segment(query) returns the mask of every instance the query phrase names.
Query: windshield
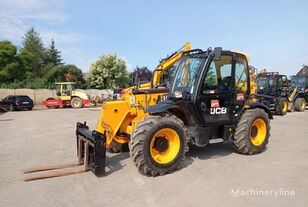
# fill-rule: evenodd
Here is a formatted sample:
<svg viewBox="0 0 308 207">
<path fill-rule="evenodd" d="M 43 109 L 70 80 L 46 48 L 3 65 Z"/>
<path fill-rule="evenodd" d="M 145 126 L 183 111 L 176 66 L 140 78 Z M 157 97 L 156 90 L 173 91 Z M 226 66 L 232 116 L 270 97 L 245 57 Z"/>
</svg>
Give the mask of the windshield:
<svg viewBox="0 0 308 207">
<path fill-rule="evenodd" d="M 267 77 L 258 77 L 257 80 L 257 84 L 260 89 L 263 89 L 267 87 L 269 78 Z"/>
<path fill-rule="evenodd" d="M 196 79 L 201 67 L 203 62 L 206 59 L 199 57 L 195 57 L 187 56 L 182 59 L 177 68 L 175 74 L 171 92 L 178 91 L 186 92 L 189 93 L 193 93 L 195 87 L 194 87 Z"/>
<path fill-rule="evenodd" d="M 291 87 L 296 87 L 296 86 L 301 88 L 305 88 L 306 86 L 306 78 L 304 77 L 293 77 L 291 80 Z"/>
<path fill-rule="evenodd" d="M 28 101 L 31 99 L 27 96 L 17 96 L 17 100 L 22 101 Z"/>
</svg>

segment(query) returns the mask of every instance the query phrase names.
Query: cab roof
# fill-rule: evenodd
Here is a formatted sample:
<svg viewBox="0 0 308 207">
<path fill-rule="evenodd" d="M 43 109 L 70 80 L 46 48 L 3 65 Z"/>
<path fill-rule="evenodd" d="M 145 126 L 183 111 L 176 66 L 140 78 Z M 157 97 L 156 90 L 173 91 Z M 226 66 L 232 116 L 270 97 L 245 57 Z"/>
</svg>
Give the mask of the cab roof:
<svg viewBox="0 0 308 207">
<path fill-rule="evenodd" d="M 235 51 L 231 50 L 231 52 L 237 53 L 245 56 L 248 62 L 249 61 L 251 60 L 251 56 L 247 53 L 239 51 Z"/>
<path fill-rule="evenodd" d="M 75 82 L 57 82 L 54 84 L 59 85 L 63 85 L 76 84 Z"/>
</svg>

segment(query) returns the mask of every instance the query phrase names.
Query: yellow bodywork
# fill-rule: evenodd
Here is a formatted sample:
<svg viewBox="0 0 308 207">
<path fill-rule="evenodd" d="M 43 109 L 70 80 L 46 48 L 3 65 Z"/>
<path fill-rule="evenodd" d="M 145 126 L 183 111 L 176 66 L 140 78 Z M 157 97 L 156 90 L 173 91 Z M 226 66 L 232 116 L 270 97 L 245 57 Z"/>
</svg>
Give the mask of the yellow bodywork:
<svg viewBox="0 0 308 207">
<path fill-rule="evenodd" d="M 99 119 L 96 130 L 101 133 L 106 133 L 106 139 L 107 147 L 114 140 L 119 143 L 127 143 L 132 132 L 135 128 L 137 123 L 139 123 L 144 117 L 148 115 L 145 111 L 147 107 L 156 104 L 160 95 L 164 95 L 164 93 L 152 93 L 154 92 L 143 94 L 133 94 L 134 87 L 131 87 L 124 90 L 124 94 L 120 100 L 105 102 L 102 107 Z M 155 88 L 158 86 L 165 71 L 171 68 L 176 62 L 182 58 L 183 54 L 191 49 L 189 41 L 180 50 L 175 53 L 170 57 L 160 62 L 160 63 L 155 70 L 153 77 L 152 83 L 146 83 L 139 86 L 138 89 L 148 89 Z"/>
</svg>

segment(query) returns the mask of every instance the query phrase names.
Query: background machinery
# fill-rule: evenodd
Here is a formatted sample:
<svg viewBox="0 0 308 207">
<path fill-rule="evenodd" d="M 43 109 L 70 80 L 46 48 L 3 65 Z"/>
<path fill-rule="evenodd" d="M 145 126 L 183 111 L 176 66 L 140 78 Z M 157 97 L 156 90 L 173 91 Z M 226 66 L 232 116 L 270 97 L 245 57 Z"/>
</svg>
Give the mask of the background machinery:
<svg viewBox="0 0 308 207">
<path fill-rule="evenodd" d="M 65 106 L 70 106 L 74 108 L 79 108 L 90 105 L 90 100 L 86 93 L 82 91 L 76 90 L 75 91 L 73 86 L 76 84 L 73 82 L 57 82 L 59 83 L 55 83 L 56 87 L 56 93 L 58 97 L 58 99 L 53 98 L 51 97 L 43 101 L 43 106 L 44 105 L 49 108 L 57 108 Z"/>
<path fill-rule="evenodd" d="M 295 111 L 304 111 L 308 102 L 308 76 L 301 75 L 297 75 L 295 76 L 291 76 L 291 83 L 290 90 L 294 92 L 294 98 L 293 96 L 294 102 L 294 107 Z"/>
<path fill-rule="evenodd" d="M 289 96 L 289 88 L 287 76 L 283 75 L 281 75 L 277 72 L 262 72 L 257 75 L 256 81 L 257 83 L 257 92 L 256 96 L 259 102 L 263 103 L 265 105 L 272 111 L 276 114 L 279 115 L 284 115 L 286 114 L 288 110 Z"/>
</svg>

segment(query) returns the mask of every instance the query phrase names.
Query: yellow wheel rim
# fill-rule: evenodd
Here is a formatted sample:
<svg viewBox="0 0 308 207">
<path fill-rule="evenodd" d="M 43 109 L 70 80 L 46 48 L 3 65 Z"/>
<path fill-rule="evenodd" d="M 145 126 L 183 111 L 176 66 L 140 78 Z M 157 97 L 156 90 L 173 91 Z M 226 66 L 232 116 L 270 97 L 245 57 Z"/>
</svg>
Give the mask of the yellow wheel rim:
<svg viewBox="0 0 308 207">
<path fill-rule="evenodd" d="M 283 103 L 283 112 L 287 112 L 288 104 L 285 100 Z"/>
<path fill-rule="evenodd" d="M 264 142 L 266 135 L 267 131 L 267 127 L 265 121 L 263 119 L 259 118 L 252 123 L 252 125 L 250 131 L 250 139 L 253 145 L 258 146 L 260 146 Z"/>
<path fill-rule="evenodd" d="M 302 109 L 305 109 L 306 105 L 305 100 L 303 100 L 301 104 Z"/>
<path fill-rule="evenodd" d="M 75 107 L 79 107 L 80 106 L 80 102 L 79 101 L 75 101 L 74 104 Z"/>
<path fill-rule="evenodd" d="M 164 128 L 162 129 L 161 129 L 155 134 L 151 140 L 150 148 L 150 152 L 152 159 L 156 162 L 160 164 L 167 164 L 173 161 L 177 156 L 180 150 L 180 139 L 178 133 L 174 130 L 170 128 Z"/>
</svg>

